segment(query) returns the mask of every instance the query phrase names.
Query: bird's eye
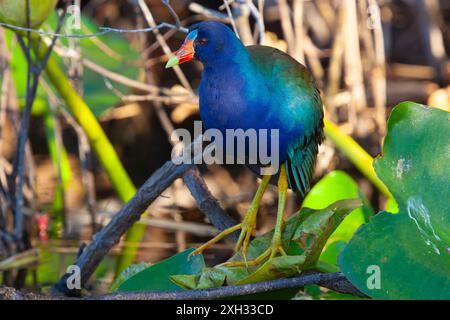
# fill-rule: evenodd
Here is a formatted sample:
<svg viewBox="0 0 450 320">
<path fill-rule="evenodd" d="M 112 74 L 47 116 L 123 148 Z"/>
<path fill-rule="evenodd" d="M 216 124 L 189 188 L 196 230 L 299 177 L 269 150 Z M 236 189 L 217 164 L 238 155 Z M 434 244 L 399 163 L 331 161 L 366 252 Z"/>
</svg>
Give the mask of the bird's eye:
<svg viewBox="0 0 450 320">
<path fill-rule="evenodd" d="M 197 40 L 197 43 L 201 45 L 204 45 L 208 43 L 208 39 L 204 38 L 201 38 Z"/>
</svg>

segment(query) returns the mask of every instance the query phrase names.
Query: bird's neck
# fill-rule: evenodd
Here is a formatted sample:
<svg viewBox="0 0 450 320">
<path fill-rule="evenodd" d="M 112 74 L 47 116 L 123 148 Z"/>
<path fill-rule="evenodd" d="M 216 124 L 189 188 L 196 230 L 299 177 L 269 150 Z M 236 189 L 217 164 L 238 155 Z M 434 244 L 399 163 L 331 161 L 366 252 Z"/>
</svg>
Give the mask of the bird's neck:
<svg viewBox="0 0 450 320">
<path fill-rule="evenodd" d="M 255 64 L 246 48 L 243 45 L 240 50 L 236 50 L 220 59 L 214 64 L 206 63 L 203 70 L 201 82 L 199 90 L 200 96 L 200 113 L 206 127 L 217 128 L 243 128 L 250 127 L 253 117 L 257 117 L 262 118 L 264 111 L 265 100 L 269 95 L 262 97 L 260 91 L 265 85 L 264 79 Z"/>
<path fill-rule="evenodd" d="M 257 70 L 251 57 L 246 47 L 237 39 L 237 38 L 227 42 L 226 50 L 221 50 L 220 54 L 213 57 L 210 57 L 203 62 L 204 68 L 204 75 L 216 75 L 233 72 L 237 75 L 242 71 L 248 74 L 246 75 L 255 73 Z"/>
<path fill-rule="evenodd" d="M 212 86 L 226 88 L 230 90 L 235 89 L 239 89 L 246 86 L 248 91 L 252 88 L 258 88 L 257 83 L 262 81 L 260 74 L 246 47 L 239 41 L 234 46 L 229 48 L 219 56 L 215 58 L 203 63 L 204 67 L 202 75 L 202 81 L 206 81 Z"/>
</svg>

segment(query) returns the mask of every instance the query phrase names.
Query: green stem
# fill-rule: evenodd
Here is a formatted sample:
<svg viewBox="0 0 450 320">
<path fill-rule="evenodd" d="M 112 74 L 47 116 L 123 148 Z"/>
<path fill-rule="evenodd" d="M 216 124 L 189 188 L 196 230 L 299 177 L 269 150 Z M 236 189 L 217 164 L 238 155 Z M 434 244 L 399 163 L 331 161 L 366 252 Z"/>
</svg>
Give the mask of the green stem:
<svg viewBox="0 0 450 320">
<path fill-rule="evenodd" d="M 65 102 L 69 110 L 80 125 L 84 130 L 89 139 L 93 149 L 110 180 L 119 197 L 123 202 L 127 202 L 136 192 L 136 188 L 132 182 L 121 162 L 114 148 L 94 115 L 89 107 L 74 89 L 64 73 L 54 58 L 50 56 L 45 68 L 46 73 L 59 94 Z M 125 246 L 117 263 L 116 275 L 133 262 L 137 250 L 137 246 Z M 135 224 L 128 232 L 125 239 L 126 243 L 130 243 L 139 242 L 143 236 L 145 231 L 145 225 L 139 224 Z M 38 37 L 33 37 L 33 46 L 36 53 L 41 59 L 44 57 L 47 47 Z"/>
<path fill-rule="evenodd" d="M 65 236 L 66 224 L 64 210 L 65 212 L 65 204 L 64 193 L 71 179 L 71 170 L 66 150 L 63 145 L 60 144 L 56 136 L 56 124 L 53 116 L 50 110 L 46 110 L 43 116 L 47 142 L 51 159 L 57 173 L 57 181 L 54 194 L 51 212 L 52 212 L 52 221 L 50 229 L 50 233 L 52 237 L 56 236 L 62 231 Z"/>
<path fill-rule="evenodd" d="M 333 264 L 328 263 L 328 262 L 318 260 L 314 268 L 315 269 L 319 271 L 324 273 L 328 273 L 339 272 L 340 270 L 338 266 Z"/>
<path fill-rule="evenodd" d="M 378 177 L 373 167 L 373 158 L 351 137 L 341 132 L 337 126 L 329 121 L 325 119 L 325 133 L 328 139 L 330 139 L 336 146 L 359 170 L 362 173 L 385 195 L 390 198 L 393 196 L 385 185 Z"/>
</svg>

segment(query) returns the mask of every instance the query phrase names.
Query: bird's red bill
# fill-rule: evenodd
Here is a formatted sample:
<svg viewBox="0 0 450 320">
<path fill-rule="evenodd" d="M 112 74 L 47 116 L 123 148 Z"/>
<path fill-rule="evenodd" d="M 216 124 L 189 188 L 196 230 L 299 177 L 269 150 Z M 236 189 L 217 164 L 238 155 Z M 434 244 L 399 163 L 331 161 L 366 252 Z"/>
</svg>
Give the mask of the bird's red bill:
<svg viewBox="0 0 450 320">
<path fill-rule="evenodd" d="M 177 50 L 174 54 L 168 61 L 165 68 L 169 68 L 180 64 L 193 59 L 195 54 L 194 46 L 194 42 L 197 36 L 197 30 L 192 30 L 187 36 L 187 37 L 182 45 L 179 50 Z"/>
<path fill-rule="evenodd" d="M 194 49 L 194 41 L 192 40 L 186 39 L 185 41 L 178 51 L 175 52 L 175 56 L 177 56 L 179 60 L 179 64 L 183 63 L 184 62 L 192 60 L 194 57 L 195 52 Z"/>
</svg>

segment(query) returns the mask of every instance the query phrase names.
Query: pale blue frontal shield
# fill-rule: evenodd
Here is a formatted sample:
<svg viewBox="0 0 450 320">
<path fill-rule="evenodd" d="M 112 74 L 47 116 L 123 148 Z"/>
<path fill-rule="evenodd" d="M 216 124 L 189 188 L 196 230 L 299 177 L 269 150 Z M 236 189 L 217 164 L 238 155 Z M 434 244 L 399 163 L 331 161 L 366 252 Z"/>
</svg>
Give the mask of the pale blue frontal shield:
<svg viewBox="0 0 450 320">
<path fill-rule="evenodd" d="M 198 30 L 196 29 L 194 30 L 193 30 L 190 32 L 188 34 L 186 38 L 186 40 L 190 40 L 193 41 L 197 38 L 198 32 Z"/>
</svg>

